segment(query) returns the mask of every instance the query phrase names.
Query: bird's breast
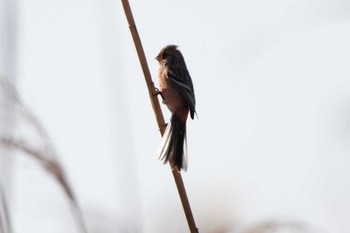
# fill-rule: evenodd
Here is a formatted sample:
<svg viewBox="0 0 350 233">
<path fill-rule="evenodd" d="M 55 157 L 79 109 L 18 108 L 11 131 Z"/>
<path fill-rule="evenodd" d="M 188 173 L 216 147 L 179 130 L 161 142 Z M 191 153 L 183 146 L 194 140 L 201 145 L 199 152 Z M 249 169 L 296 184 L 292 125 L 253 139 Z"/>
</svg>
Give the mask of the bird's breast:
<svg viewBox="0 0 350 233">
<path fill-rule="evenodd" d="M 180 95 L 179 90 L 171 84 L 171 82 L 167 76 L 168 68 L 166 67 L 161 66 L 159 69 L 158 82 L 159 80 L 159 88 L 162 93 L 163 101 L 167 106 L 173 115 L 176 112 L 182 120 L 186 120 L 188 114 L 189 108 L 187 103 L 184 98 Z"/>
</svg>

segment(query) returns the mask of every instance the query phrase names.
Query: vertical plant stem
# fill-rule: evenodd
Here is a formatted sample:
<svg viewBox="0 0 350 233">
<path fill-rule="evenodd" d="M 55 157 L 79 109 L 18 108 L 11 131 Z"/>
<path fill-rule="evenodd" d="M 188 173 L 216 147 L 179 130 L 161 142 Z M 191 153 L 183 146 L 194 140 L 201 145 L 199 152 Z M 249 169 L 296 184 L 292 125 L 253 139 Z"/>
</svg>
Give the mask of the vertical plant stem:
<svg viewBox="0 0 350 233">
<path fill-rule="evenodd" d="M 142 45 L 136 26 L 128 0 L 122 0 L 124 10 L 132 36 L 137 52 L 147 86 L 151 102 L 155 115 L 157 122 L 161 135 L 163 135 L 166 126 L 157 95 L 154 84 L 152 80 L 151 76 L 146 59 Z M 184 184 L 182 178 L 181 173 L 177 172 L 176 169 L 171 169 L 183 207 L 189 227 L 191 233 L 198 233 L 198 229 L 195 224 L 194 218 L 191 209 L 190 204 L 188 200 Z"/>
<path fill-rule="evenodd" d="M 10 233 L 12 232 L 12 228 L 10 216 L 4 192 L 3 191 L 3 187 L 1 183 L 0 184 L 0 233 Z"/>
</svg>

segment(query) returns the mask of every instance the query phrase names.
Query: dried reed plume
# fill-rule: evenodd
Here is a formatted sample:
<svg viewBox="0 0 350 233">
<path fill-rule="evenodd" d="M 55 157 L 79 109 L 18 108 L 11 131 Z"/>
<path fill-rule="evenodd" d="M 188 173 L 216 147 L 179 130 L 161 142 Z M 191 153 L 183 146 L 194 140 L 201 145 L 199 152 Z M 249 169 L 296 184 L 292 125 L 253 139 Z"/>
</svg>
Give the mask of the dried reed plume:
<svg viewBox="0 0 350 233">
<path fill-rule="evenodd" d="M 20 151 L 31 157 L 42 165 L 46 170 L 48 172 L 53 175 L 60 186 L 70 201 L 70 206 L 78 228 L 79 232 L 86 233 L 87 231 L 79 205 L 70 185 L 65 175 L 64 170 L 57 158 L 57 154 L 53 145 L 43 126 L 39 120 L 21 101 L 14 87 L 4 79 L 0 79 L 0 91 L 2 96 L 0 104 L 0 113 L 2 118 L 6 118 L 6 114 L 10 114 L 14 122 L 14 126 L 21 126 L 20 128 L 25 130 L 16 129 L 9 132 L 0 132 L 0 147 L 7 149 Z M 5 225 L 4 220 L 9 221 L 10 217 L 6 207 L 6 200 L 4 199 L 4 195 L 0 195 L 2 198 L 2 205 L 0 205 L 0 233 L 11 233 L 10 227 L 2 229 L 1 227 Z M 25 135 L 32 130 L 34 133 L 30 135 Z M 0 185 L 0 192 L 2 192 L 2 188 Z"/>
</svg>

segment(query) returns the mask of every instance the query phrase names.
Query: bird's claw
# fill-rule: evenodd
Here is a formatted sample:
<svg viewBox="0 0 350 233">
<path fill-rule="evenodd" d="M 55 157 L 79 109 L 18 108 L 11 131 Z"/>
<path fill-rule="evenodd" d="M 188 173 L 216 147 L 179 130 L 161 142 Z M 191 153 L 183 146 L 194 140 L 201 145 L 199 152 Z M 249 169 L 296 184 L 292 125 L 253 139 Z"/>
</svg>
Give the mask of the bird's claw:
<svg viewBox="0 0 350 233">
<path fill-rule="evenodd" d="M 155 87 L 153 95 L 155 96 L 160 95 L 164 101 L 164 98 L 161 91 L 157 88 Z"/>
</svg>

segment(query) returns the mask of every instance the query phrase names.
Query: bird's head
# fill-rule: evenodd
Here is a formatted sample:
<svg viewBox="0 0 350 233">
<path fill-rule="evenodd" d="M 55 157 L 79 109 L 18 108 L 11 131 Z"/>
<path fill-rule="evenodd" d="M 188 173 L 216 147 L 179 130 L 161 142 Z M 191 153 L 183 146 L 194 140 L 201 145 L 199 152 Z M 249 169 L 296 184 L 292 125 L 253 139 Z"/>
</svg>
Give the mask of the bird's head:
<svg viewBox="0 0 350 233">
<path fill-rule="evenodd" d="M 182 54 L 181 53 L 177 48 L 179 46 L 173 45 L 169 45 L 165 47 L 160 51 L 160 52 L 155 59 L 161 64 L 164 63 L 162 64 L 170 65 L 172 62 L 174 58 L 182 58 Z"/>
</svg>

